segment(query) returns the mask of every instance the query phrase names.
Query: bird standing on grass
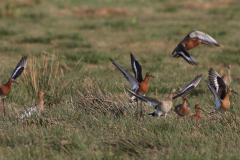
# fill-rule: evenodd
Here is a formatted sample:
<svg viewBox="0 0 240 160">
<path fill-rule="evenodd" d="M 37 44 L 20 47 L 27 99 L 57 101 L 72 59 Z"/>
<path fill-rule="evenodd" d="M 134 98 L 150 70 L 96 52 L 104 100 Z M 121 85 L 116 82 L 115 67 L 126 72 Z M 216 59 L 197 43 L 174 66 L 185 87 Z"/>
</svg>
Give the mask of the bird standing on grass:
<svg viewBox="0 0 240 160">
<path fill-rule="evenodd" d="M 32 114 L 37 113 L 39 116 L 40 114 L 44 109 L 44 105 L 43 96 L 52 97 L 50 96 L 45 94 L 44 92 L 40 91 L 38 92 L 39 104 L 34 105 L 36 106 L 30 107 L 25 109 L 24 114 L 23 113 L 20 117 L 20 119 L 22 119 L 26 117 L 31 117 Z"/>
<path fill-rule="evenodd" d="M 172 98 L 173 98 L 173 94 L 176 94 L 176 89 L 171 89 L 169 94 L 167 98 L 166 99 L 162 101 L 157 101 L 159 100 L 150 97 L 144 96 L 139 95 L 125 87 L 125 91 L 126 89 L 127 91 L 141 100 L 147 102 L 150 106 L 155 108 L 155 110 L 151 113 L 147 114 L 153 116 L 153 117 L 157 117 L 164 116 L 166 119 L 167 114 L 171 109 L 173 105 Z"/>
<path fill-rule="evenodd" d="M 16 78 L 20 76 L 23 71 L 26 67 L 27 63 L 27 56 L 24 56 L 19 62 L 18 64 L 13 72 L 12 76 L 9 79 L 7 83 L 3 84 L 0 88 L 0 98 L 2 101 L 2 109 L 5 116 L 6 114 L 6 110 L 4 104 L 4 100 L 10 92 L 11 90 L 11 84 L 14 83 L 20 84 L 14 80 L 16 79 Z"/>
<path fill-rule="evenodd" d="M 196 104 L 195 107 L 196 114 L 193 115 L 189 117 L 190 119 L 195 120 L 201 120 L 200 111 L 198 110 L 202 110 L 199 104 Z"/>
<path fill-rule="evenodd" d="M 212 93 L 215 99 L 215 110 L 212 112 L 210 113 L 214 113 L 219 114 L 217 113 L 222 112 L 226 113 L 226 111 L 230 108 L 230 104 L 229 97 L 230 93 L 232 92 L 238 95 L 240 95 L 234 91 L 230 86 L 227 91 L 226 93 L 226 85 L 223 80 L 217 72 L 211 68 L 209 70 L 209 83 L 204 79 L 207 84 L 209 89 Z"/>
<path fill-rule="evenodd" d="M 185 96 L 183 96 L 183 103 L 176 106 L 175 107 L 175 111 L 174 109 L 175 113 L 176 113 L 180 116 L 182 117 L 187 116 L 190 112 L 190 108 L 188 104 L 187 106 L 187 97 Z"/>
<path fill-rule="evenodd" d="M 130 57 L 131 55 L 131 60 L 132 68 L 134 72 L 135 76 L 135 78 L 126 70 L 118 64 L 115 62 L 110 58 L 111 62 L 120 70 L 127 80 L 131 83 L 132 87 L 132 91 L 138 94 L 139 95 L 143 95 L 143 96 L 148 92 L 149 88 L 149 79 L 150 77 L 154 78 L 156 77 L 152 76 L 150 72 L 147 72 L 144 80 L 143 81 L 142 74 L 142 68 L 141 66 L 131 52 Z M 138 99 L 134 95 L 129 101 L 130 103 L 134 103 L 137 102 L 137 107 L 138 105 Z M 142 104 L 141 106 L 141 116 L 143 112 L 142 109 Z"/>
<path fill-rule="evenodd" d="M 147 92 L 149 88 L 149 77 L 155 78 L 156 77 L 152 76 L 150 72 L 147 72 L 144 80 L 143 81 L 142 74 L 142 68 L 138 61 L 136 59 L 133 55 L 132 53 L 130 54 L 131 58 L 131 62 L 133 71 L 135 75 L 135 78 L 126 70 L 118 64 L 115 62 L 110 58 L 110 59 L 115 66 L 120 70 L 127 80 L 131 83 L 132 87 L 132 90 L 136 93 L 140 95 L 145 95 Z M 137 100 L 138 99 L 134 96 L 128 101 L 131 103 L 135 103 Z"/>
<path fill-rule="evenodd" d="M 210 45 L 220 46 L 217 41 L 207 34 L 203 32 L 195 30 L 193 30 L 179 43 L 175 49 L 172 54 L 173 56 L 178 58 L 181 57 L 185 59 L 189 64 L 194 65 L 198 65 L 198 62 L 197 62 L 191 57 L 187 51 L 199 45 L 199 44 L 203 44 Z"/>
</svg>

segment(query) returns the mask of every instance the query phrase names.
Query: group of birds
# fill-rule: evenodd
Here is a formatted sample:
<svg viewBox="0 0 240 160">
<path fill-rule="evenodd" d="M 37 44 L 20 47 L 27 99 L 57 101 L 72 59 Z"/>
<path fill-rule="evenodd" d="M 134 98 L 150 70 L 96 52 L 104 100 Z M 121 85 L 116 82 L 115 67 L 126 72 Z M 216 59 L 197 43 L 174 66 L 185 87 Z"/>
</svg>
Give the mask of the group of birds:
<svg viewBox="0 0 240 160">
<path fill-rule="evenodd" d="M 19 62 L 16 67 L 12 74 L 12 75 L 6 83 L 1 86 L 0 87 L 0 99 L 2 103 L 0 103 L 0 105 L 5 116 L 6 114 L 6 109 L 4 105 L 4 99 L 7 97 L 11 90 L 11 85 L 12 83 L 16 83 L 19 84 L 19 83 L 15 81 L 21 74 L 23 72 L 27 65 L 27 61 L 28 57 L 26 56 L 24 56 Z M 20 119 L 27 117 L 30 117 L 33 113 L 39 114 L 43 111 L 44 107 L 43 95 L 44 96 L 52 97 L 47 95 L 44 92 L 40 91 L 38 93 L 39 103 L 31 107 L 26 108 L 24 112 L 20 117 Z"/>
<path fill-rule="evenodd" d="M 137 103 L 138 107 L 138 98 L 142 101 L 147 102 L 150 106 L 154 107 L 154 111 L 148 114 L 149 115 L 154 117 L 158 117 L 163 116 L 166 118 L 167 114 L 173 106 L 173 101 L 177 98 L 182 96 L 183 103 L 176 106 L 174 111 L 181 117 L 187 116 L 190 112 L 190 108 L 187 100 L 187 96 L 193 89 L 197 87 L 203 76 L 202 74 L 197 76 L 178 94 L 175 89 L 170 89 L 170 92 L 166 99 L 162 101 L 157 100 L 157 99 L 145 96 L 149 89 L 149 81 L 150 77 L 155 78 L 150 72 L 147 72 L 143 80 L 142 73 L 142 67 L 132 53 L 130 53 L 132 69 L 134 73 L 135 77 L 134 77 L 126 70 L 110 58 L 111 62 L 117 67 L 131 84 L 132 88 L 131 90 L 126 87 L 125 88 L 132 96 L 128 103 Z M 229 96 L 231 92 L 238 94 L 229 86 L 231 82 L 231 65 L 229 65 L 227 73 L 222 70 L 218 72 L 211 68 L 209 70 L 209 77 L 208 75 L 209 82 L 205 79 L 204 79 L 209 89 L 213 95 L 215 99 L 215 109 L 212 113 L 220 114 L 225 113 L 230 107 Z M 193 48 L 200 44 L 220 46 L 217 41 L 207 34 L 197 30 L 193 30 L 180 42 L 174 50 L 172 54 L 175 57 L 183 57 L 189 64 L 194 65 L 198 65 L 198 62 L 191 57 L 187 51 L 188 50 Z M 20 60 L 12 74 L 7 83 L 3 84 L 0 88 L 0 98 L 2 101 L 1 105 L 4 115 L 6 115 L 6 110 L 4 104 L 4 100 L 10 92 L 12 83 L 19 83 L 15 81 L 21 74 L 27 66 L 27 55 Z M 40 103 L 32 107 L 27 108 L 24 112 L 20 117 L 20 119 L 31 116 L 35 111 L 38 115 L 43 111 L 44 105 L 43 96 L 52 97 L 47 95 L 43 92 L 39 90 L 38 95 Z M 195 105 L 196 114 L 189 118 L 200 120 L 200 112 L 201 108 L 199 104 Z M 141 106 L 141 114 L 142 112 L 142 104 Z M 178 95 L 173 96 L 174 94 Z"/>
<path fill-rule="evenodd" d="M 147 102 L 150 106 L 154 108 L 154 111 L 148 114 L 149 115 L 155 117 L 166 116 L 173 106 L 173 101 L 177 98 L 182 96 L 183 103 L 175 106 L 175 110 L 176 114 L 182 117 L 187 116 L 190 112 L 190 108 L 187 100 L 187 96 L 193 89 L 197 87 L 203 76 L 202 74 L 197 76 L 178 94 L 175 89 L 170 89 L 170 92 L 166 99 L 162 101 L 157 100 L 157 99 L 145 96 L 148 91 L 149 87 L 149 78 L 153 77 L 150 72 L 147 72 L 145 77 L 143 80 L 142 73 L 142 67 L 132 53 L 130 53 L 132 69 L 134 73 L 135 77 L 134 77 L 126 70 L 110 58 L 112 64 L 116 66 L 122 73 L 132 86 L 131 90 L 126 87 L 124 87 L 126 91 L 130 93 L 133 97 L 128 101 L 131 103 L 137 103 L 138 107 L 138 98 L 142 101 Z M 210 113 L 215 113 L 218 115 L 226 112 L 230 107 L 229 96 L 231 92 L 238 94 L 229 86 L 231 82 L 231 65 L 229 65 L 227 73 L 222 70 L 220 70 L 218 74 L 214 69 L 210 68 L 209 71 L 209 77 L 208 75 L 209 82 L 205 79 L 204 79 L 209 89 L 213 95 L 215 99 L 215 110 Z M 206 33 L 197 30 L 193 30 L 180 42 L 174 50 L 172 54 L 175 57 L 183 57 L 189 64 L 194 65 L 198 65 L 198 62 L 191 57 L 187 51 L 188 50 L 193 48 L 200 44 L 212 45 L 216 46 L 220 46 L 218 42 Z M 201 108 L 199 104 L 195 105 L 196 114 L 189 117 L 192 119 L 201 120 L 200 112 Z M 142 104 L 141 106 L 141 114 L 142 112 Z M 173 96 L 174 94 L 178 95 Z"/>
</svg>

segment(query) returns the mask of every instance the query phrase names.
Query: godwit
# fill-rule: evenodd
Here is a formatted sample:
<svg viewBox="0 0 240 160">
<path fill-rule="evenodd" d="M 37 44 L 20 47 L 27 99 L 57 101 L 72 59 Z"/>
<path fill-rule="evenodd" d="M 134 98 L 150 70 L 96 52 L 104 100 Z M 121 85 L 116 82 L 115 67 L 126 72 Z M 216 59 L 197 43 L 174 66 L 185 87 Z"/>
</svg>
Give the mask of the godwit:
<svg viewBox="0 0 240 160">
<path fill-rule="evenodd" d="M 214 69 L 210 68 L 208 72 L 209 76 L 208 77 L 210 85 L 215 91 L 217 93 L 221 100 L 223 100 L 225 98 L 226 94 L 226 85 L 221 77 Z"/>
<path fill-rule="evenodd" d="M 25 118 L 26 117 L 30 117 L 32 114 L 37 113 L 39 116 L 40 114 L 44 109 L 44 105 L 43 96 L 45 96 L 52 97 L 47 95 L 43 92 L 41 91 L 38 92 L 39 104 L 34 105 L 36 106 L 26 108 L 24 112 L 25 113 L 21 115 L 20 118 L 21 119 Z"/>
<path fill-rule="evenodd" d="M 181 96 L 185 95 L 189 93 L 196 87 L 197 87 L 197 86 L 201 80 L 202 76 L 202 74 L 197 76 L 196 76 L 194 80 L 187 85 L 181 92 L 181 93 L 173 97 L 173 100 L 179 97 L 180 96 Z"/>
<path fill-rule="evenodd" d="M 191 118 L 193 120 L 200 120 L 201 119 L 200 115 L 200 111 L 198 110 L 202 110 L 200 107 L 200 105 L 196 104 L 195 107 L 196 114 L 193 115 L 188 118 Z"/>
<path fill-rule="evenodd" d="M 198 65 L 198 62 L 197 62 L 191 57 L 187 51 L 195 47 L 200 44 L 212 45 L 219 46 L 220 46 L 217 41 L 210 36 L 205 33 L 201 32 L 202 31 L 193 30 L 179 43 L 175 49 L 172 54 L 173 56 L 179 58 L 180 56 L 184 58 L 189 64 L 194 65 Z"/>
<path fill-rule="evenodd" d="M 2 101 L 2 109 L 4 113 L 5 116 L 6 112 L 4 105 L 4 100 L 10 92 L 11 90 L 11 84 L 13 83 L 17 83 L 17 84 L 19 83 L 15 81 L 16 78 L 21 75 L 21 74 L 25 68 L 27 64 L 27 56 L 23 57 L 21 58 L 23 59 L 21 59 L 13 72 L 12 76 L 9 79 L 7 83 L 3 84 L 0 88 L 0 98 Z"/>
<path fill-rule="evenodd" d="M 126 70 L 118 64 L 115 62 L 110 58 L 110 59 L 112 62 L 122 73 L 131 84 L 132 86 L 132 90 L 136 93 L 144 96 L 147 92 L 149 88 L 149 77 L 151 77 L 155 78 L 156 77 L 152 76 L 150 72 L 147 72 L 144 80 L 143 80 L 141 72 L 142 70 L 141 64 L 140 66 L 138 62 L 135 58 L 131 52 L 131 58 L 132 66 L 135 76 L 135 78 Z M 137 101 L 136 97 L 134 96 L 128 101 L 131 103 L 133 103 Z"/>
<path fill-rule="evenodd" d="M 224 70 L 220 69 L 219 72 L 219 74 L 222 78 L 223 74 L 227 74 Z"/>
<path fill-rule="evenodd" d="M 231 65 L 228 65 L 228 71 L 226 75 L 224 75 L 221 77 L 226 85 L 229 86 L 232 80 L 231 75 Z M 225 73 L 226 73 L 226 72 L 225 71 Z"/>
<path fill-rule="evenodd" d="M 177 92 L 176 91 L 175 89 L 171 89 L 169 94 L 167 98 L 166 99 L 162 101 L 157 101 L 159 100 L 150 97 L 144 96 L 139 95 L 125 87 L 125 88 L 127 91 L 141 100 L 146 102 L 151 106 L 155 108 L 155 110 L 151 113 L 147 114 L 153 116 L 153 117 L 157 117 L 164 116 L 166 118 L 167 113 L 170 111 L 173 105 L 172 98 L 173 98 L 173 94 Z"/>
<path fill-rule="evenodd" d="M 210 84 L 204 79 L 207 84 L 209 89 L 212 93 L 215 99 L 215 110 L 211 113 L 218 113 L 220 111 L 226 113 L 226 112 L 230 107 L 230 105 L 229 96 L 231 92 L 235 93 L 235 94 L 239 95 L 239 94 L 235 92 L 232 88 L 229 87 L 227 93 L 226 90 L 226 86 L 225 84 L 218 73 L 214 70 L 211 67 L 209 70 L 209 78 Z"/>
<path fill-rule="evenodd" d="M 187 97 L 185 96 L 183 96 L 183 103 L 176 106 L 175 107 L 175 111 L 178 115 L 182 117 L 187 116 L 190 112 L 190 108 L 187 104 Z"/>
</svg>

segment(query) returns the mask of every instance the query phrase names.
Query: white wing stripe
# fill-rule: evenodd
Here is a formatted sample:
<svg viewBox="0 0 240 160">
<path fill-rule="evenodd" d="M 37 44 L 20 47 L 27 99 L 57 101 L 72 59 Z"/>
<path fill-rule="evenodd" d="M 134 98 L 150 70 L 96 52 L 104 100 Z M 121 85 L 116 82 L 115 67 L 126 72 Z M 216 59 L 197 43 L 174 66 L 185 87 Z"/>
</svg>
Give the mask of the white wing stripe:
<svg viewBox="0 0 240 160">
<path fill-rule="evenodd" d="M 23 67 L 21 66 L 17 68 L 13 74 L 12 77 L 14 77 L 19 70 L 19 69 Z"/>
<path fill-rule="evenodd" d="M 191 84 L 185 88 L 181 93 L 183 93 L 189 88 L 193 86 L 193 84 Z"/>
<path fill-rule="evenodd" d="M 135 60 L 133 64 L 136 76 L 135 78 L 138 80 L 138 71 L 137 70 L 136 63 Z"/>
</svg>

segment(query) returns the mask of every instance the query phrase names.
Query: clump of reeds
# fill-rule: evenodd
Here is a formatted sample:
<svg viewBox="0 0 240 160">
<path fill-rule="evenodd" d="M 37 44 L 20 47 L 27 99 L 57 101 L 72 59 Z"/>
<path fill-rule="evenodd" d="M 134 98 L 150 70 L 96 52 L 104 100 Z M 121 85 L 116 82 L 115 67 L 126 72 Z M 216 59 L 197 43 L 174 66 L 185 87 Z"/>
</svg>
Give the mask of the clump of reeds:
<svg viewBox="0 0 240 160">
<path fill-rule="evenodd" d="M 40 57 L 35 57 L 31 55 L 28 56 L 28 63 L 26 68 L 24 72 L 23 73 L 23 82 L 26 88 L 26 90 L 29 95 L 34 97 L 37 93 L 39 91 L 43 91 L 54 97 L 54 101 L 56 102 L 60 102 L 61 96 L 61 91 L 66 87 L 70 80 L 69 78 L 65 78 L 64 74 L 60 72 L 59 61 L 57 55 L 48 53 L 46 52 L 42 52 Z"/>
</svg>

